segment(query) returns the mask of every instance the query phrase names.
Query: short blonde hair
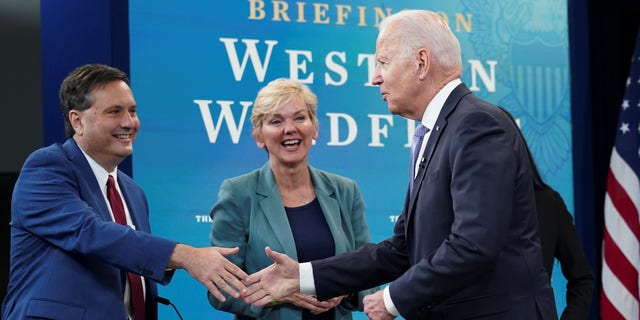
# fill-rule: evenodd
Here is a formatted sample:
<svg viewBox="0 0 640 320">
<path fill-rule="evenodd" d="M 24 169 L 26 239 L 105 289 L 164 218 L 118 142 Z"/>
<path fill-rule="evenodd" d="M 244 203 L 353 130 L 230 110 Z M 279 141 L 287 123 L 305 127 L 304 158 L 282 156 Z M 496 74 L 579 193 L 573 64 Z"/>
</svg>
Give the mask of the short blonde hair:
<svg viewBox="0 0 640 320">
<path fill-rule="evenodd" d="M 252 132 L 254 137 L 258 137 L 262 128 L 264 118 L 273 113 L 289 101 L 295 96 L 301 97 L 307 109 L 310 118 L 316 130 L 318 129 L 317 112 L 317 96 L 312 92 L 308 86 L 299 81 L 285 78 L 279 78 L 270 82 L 258 92 L 257 96 L 254 102 L 253 109 L 251 115 L 251 120 L 253 128 Z"/>
</svg>

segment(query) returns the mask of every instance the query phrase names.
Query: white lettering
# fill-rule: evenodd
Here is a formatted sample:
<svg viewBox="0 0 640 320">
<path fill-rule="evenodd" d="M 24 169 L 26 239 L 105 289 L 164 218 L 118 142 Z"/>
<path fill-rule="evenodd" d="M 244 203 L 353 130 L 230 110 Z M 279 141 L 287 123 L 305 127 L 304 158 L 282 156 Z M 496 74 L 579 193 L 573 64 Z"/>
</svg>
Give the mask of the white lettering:
<svg viewBox="0 0 640 320">
<path fill-rule="evenodd" d="M 367 146 L 374 147 L 384 147 L 384 145 L 381 141 L 380 137 L 384 135 L 384 138 L 388 138 L 388 125 L 393 126 L 393 120 L 392 115 L 381 115 L 371 114 L 367 116 L 371 119 L 371 141 Z M 381 120 L 385 120 L 386 124 L 381 126 Z"/>
<path fill-rule="evenodd" d="M 236 81 L 241 82 L 249 60 L 251 61 L 256 78 L 260 82 L 264 81 L 271 59 L 274 47 L 279 43 L 275 40 L 263 40 L 267 47 L 263 58 L 258 51 L 257 45 L 260 41 L 256 39 L 239 39 L 245 46 L 245 50 L 241 63 L 235 45 L 239 38 L 222 38 L 218 39 L 224 43 L 228 59 Z M 314 84 L 314 72 L 310 67 L 313 60 L 313 53 L 308 50 L 300 50 L 288 49 L 283 51 L 289 56 L 289 78 L 308 84 Z M 349 80 L 349 72 L 347 68 L 347 57 L 345 51 L 331 51 L 325 57 L 324 63 L 327 70 L 324 74 L 325 85 L 342 86 Z M 487 60 L 488 71 L 479 60 L 470 59 L 471 81 L 470 91 L 480 91 L 478 84 L 478 78 L 482 81 L 488 92 L 496 92 L 496 83 L 495 66 L 499 63 L 495 60 Z M 356 67 L 366 67 L 366 78 L 362 86 L 369 87 L 375 86 L 370 82 L 375 72 L 376 63 L 374 54 L 358 53 Z M 337 77 L 332 76 L 334 73 Z"/>
<path fill-rule="evenodd" d="M 312 63 L 312 54 L 310 51 L 294 50 L 285 50 L 286 53 L 289 54 L 289 62 L 290 78 L 292 79 L 301 81 L 302 83 L 311 84 L 313 83 L 314 79 L 313 80 L 314 73 L 310 72 L 309 76 L 304 79 L 300 79 L 299 76 L 298 71 L 301 71 L 303 74 L 307 72 L 307 60 Z M 298 56 L 302 56 L 306 58 L 306 60 L 298 63 Z"/>
<path fill-rule="evenodd" d="M 468 60 L 471 66 L 471 82 L 470 91 L 480 91 L 480 89 L 477 85 L 477 78 L 479 75 L 488 92 L 495 92 L 496 90 L 495 66 L 498 62 L 490 59 L 486 62 L 490 68 L 490 77 L 487 73 L 482 64 L 479 60 Z"/>
<path fill-rule="evenodd" d="M 213 222 L 213 218 L 212 220 L 211 217 L 207 215 L 195 215 L 196 223 L 209 223 Z"/>
<path fill-rule="evenodd" d="M 373 54 L 358 54 L 357 62 L 357 66 L 360 67 L 365 60 L 367 64 L 367 78 L 365 82 L 364 81 L 364 86 L 368 86 L 371 87 L 375 86 L 371 83 L 371 81 L 375 72 L 376 63 L 375 60 L 375 55 Z"/>
<path fill-rule="evenodd" d="M 325 58 L 325 63 L 328 69 L 335 72 L 339 76 L 339 80 L 333 80 L 329 74 L 329 72 L 325 73 L 325 84 L 327 85 L 340 86 L 345 84 L 348 79 L 348 73 L 345 67 L 337 63 L 333 59 L 333 57 L 338 57 L 343 64 L 346 62 L 346 56 L 345 52 L 341 52 L 333 51 L 328 54 Z"/>
<path fill-rule="evenodd" d="M 194 100 L 192 101 L 198 105 L 210 143 L 215 143 L 223 121 L 225 123 L 233 143 L 236 144 L 239 142 L 241 132 L 244 125 L 248 107 L 252 105 L 252 102 L 248 101 L 240 101 L 240 105 L 243 107 L 240 119 L 236 124 L 231 106 L 235 101 L 219 100 L 215 102 L 221 107 L 219 115 L 215 126 L 213 123 L 210 107 L 212 100 Z"/>
<path fill-rule="evenodd" d="M 234 44 L 239 40 L 235 38 L 219 38 L 220 41 L 224 43 L 228 58 L 236 81 L 241 82 L 247 62 L 250 58 L 252 63 L 256 77 L 259 82 L 263 82 L 264 80 L 271 56 L 273 47 L 279 42 L 272 40 L 264 40 L 268 47 L 265 55 L 264 64 L 260 59 L 256 46 L 259 40 L 251 39 L 244 39 L 240 40 L 245 44 L 246 49 L 243 58 L 242 63 L 239 62 L 238 55 Z"/>
<path fill-rule="evenodd" d="M 346 114 L 342 113 L 327 113 L 327 115 L 330 119 L 330 141 L 326 144 L 329 146 L 343 146 L 351 144 L 355 140 L 358 131 L 356 123 L 354 119 L 350 116 Z M 346 139 L 340 142 L 339 125 L 339 119 L 344 119 L 347 124 L 347 131 L 348 133 Z"/>
</svg>

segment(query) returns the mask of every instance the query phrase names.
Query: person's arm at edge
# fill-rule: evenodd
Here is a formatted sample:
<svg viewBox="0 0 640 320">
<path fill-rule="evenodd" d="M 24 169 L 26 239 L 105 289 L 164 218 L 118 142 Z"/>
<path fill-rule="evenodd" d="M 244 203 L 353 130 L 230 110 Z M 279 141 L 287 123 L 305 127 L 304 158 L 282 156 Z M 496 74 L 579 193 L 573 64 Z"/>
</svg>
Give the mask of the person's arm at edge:
<svg viewBox="0 0 640 320">
<path fill-rule="evenodd" d="M 304 294 L 315 296 L 315 286 L 313 278 L 313 271 L 312 266 L 310 262 L 299 263 L 300 287 L 300 292 Z M 389 313 L 395 316 L 399 316 L 399 313 L 392 301 L 390 296 L 389 289 L 388 285 L 384 290 L 383 294 L 385 306 Z"/>
<path fill-rule="evenodd" d="M 562 272 L 567 281 L 566 300 L 566 308 L 562 313 L 560 319 L 580 319 L 588 317 L 591 304 L 594 281 L 594 277 L 573 224 L 573 219 L 559 193 L 554 191 L 555 197 L 557 204 L 557 209 L 559 228 L 557 248 L 555 254 L 559 261 Z"/>
</svg>

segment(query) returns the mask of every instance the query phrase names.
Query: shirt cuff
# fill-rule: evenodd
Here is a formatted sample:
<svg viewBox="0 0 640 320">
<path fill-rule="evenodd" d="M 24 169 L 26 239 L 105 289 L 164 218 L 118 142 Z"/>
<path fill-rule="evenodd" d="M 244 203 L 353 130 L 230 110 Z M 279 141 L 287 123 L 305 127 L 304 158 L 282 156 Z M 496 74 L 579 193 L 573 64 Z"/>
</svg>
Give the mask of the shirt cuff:
<svg viewBox="0 0 640 320">
<path fill-rule="evenodd" d="M 394 304 L 390 296 L 389 287 L 390 286 L 388 286 L 384 288 L 383 293 L 383 300 L 386 308 L 388 312 L 394 316 L 399 316 L 399 313 Z"/>
<path fill-rule="evenodd" d="M 315 289 L 315 285 L 313 275 L 313 270 L 310 262 L 299 263 L 299 270 L 300 292 L 303 294 L 312 296 L 316 295 Z"/>
</svg>

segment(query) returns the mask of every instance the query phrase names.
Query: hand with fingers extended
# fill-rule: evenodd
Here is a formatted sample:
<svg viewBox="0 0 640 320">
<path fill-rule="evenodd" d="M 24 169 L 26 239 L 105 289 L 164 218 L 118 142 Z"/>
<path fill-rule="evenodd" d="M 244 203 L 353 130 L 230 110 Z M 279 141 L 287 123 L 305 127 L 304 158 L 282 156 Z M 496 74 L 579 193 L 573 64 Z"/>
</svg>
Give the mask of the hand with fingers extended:
<svg viewBox="0 0 640 320">
<path fill-rule="evenodd" d="M 273 251 L 267 246 L 265 249 L 267 256 L 275 262 L 271 265 L 251 275 L 243 281 L 246 287 L 242 294 L 246 303 L 252 303 L 259 307 L 267 305 L 275 301 L 278 301 L 299 291 L 299 263 L 283 254 Z"/>
<path fill-rule="evenodd" d="M 240 279 L 247 279 L 247 274 L 240 268 L 224 257 L 238 253 L 239 248 L 222 248 L 218 247 L 196 248 L 182 244 L 177 244 L 170 258 L 168 267 L 185 269 L 192 277 L 207 287 L 210 293 L 217 299 L 221 301 L 226 301 L 225 296 L 219 291 L 221 290 L 236 298 L 240 296 L 240 292 L 245 291 L 245 286 Z"/>
</svg>

